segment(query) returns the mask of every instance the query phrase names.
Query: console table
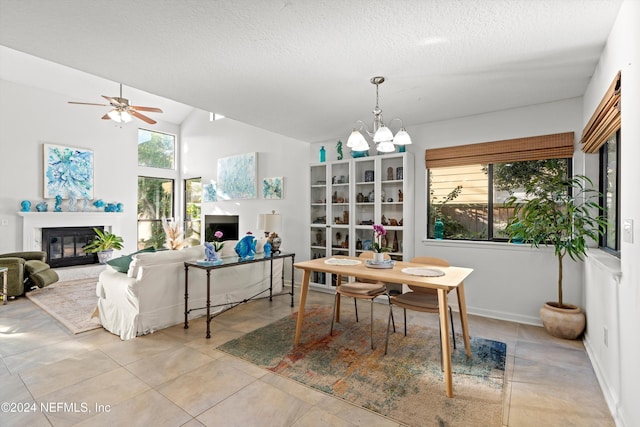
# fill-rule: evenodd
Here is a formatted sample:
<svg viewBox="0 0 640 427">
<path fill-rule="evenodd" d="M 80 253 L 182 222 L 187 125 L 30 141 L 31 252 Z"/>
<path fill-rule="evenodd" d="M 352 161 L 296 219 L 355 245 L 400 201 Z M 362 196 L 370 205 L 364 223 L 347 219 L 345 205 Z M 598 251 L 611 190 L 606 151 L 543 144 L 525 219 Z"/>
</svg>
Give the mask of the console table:
<svg viewBox="0 0 640 427">
<path fill-rule="evenodd" d="M 192 311 L 206 309 L 206 320 L 207 324 L 206 337 L 208 340 L 211 336 L 210 331 L 210 323 L 213 317 L 210 313 L 210 307 L 231 306 L 217 315 L 240 304 L 244 303 L 256 298 L 269 290 L 269 299 L 271 302 L 273 296 L 291 295 L 291 307 L 294 307 L 294 273 L 295 253 L 279 253 L 273 253 L 268 257 L 263 254 L 256 254 L 254 258 L 250 259 L 243 259 L 239 257 L 224 257 L 219 264 L 209 265 L 202 265 L 195 262 L 184 262 L 185 270 L 185 316 L 184 329 L 188 329 L 188 314 Z M 270 262 L 270 277 L 269 288 L 265 289 L 250 297 L 240 301 L 231 302 L 227 302 L 223 304 L 211 304 L 210 296 L 211 284 L 211 271 L 216 269 L 225 268 L 260 262 Z M 188 303 L 189 296 L 188 292 L 189 286 L 189 268 L 195 268 L 205 270 L 206 274 L 207 298 L 205 307 L 189 308 Z M 291 258 L 291 291 L 273 295 L 273 261 L 279 259 L 283 259 L 283 266 L 281 279 L 284 285 L 284 258 Z"/>
</svg>

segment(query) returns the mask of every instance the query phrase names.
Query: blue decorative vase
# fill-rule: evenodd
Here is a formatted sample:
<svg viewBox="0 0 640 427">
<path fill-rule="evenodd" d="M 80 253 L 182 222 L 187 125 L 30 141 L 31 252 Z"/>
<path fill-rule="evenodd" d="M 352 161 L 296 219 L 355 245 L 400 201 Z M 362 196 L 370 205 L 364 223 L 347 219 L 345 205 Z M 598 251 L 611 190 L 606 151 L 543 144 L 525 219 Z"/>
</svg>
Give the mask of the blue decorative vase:
<svg viewBox="0 0 640 427">
<path fill-rule="evenodd" d="M 319 158 L 320 162 L 325 162 L 326 160 L 326 151 L 323 145 L 320 150 Z"/>
<path fill-rule="evenodd" d="M 31 208 L 31 202 L 28 200 L 23 200 L 21 203 L 21 211 L 24 212 L 29 212 Z"/>
<path fill-rule="evenodd" d="M 444 225 L 442 221 L 438 218 L 435 223 L 434 228 L 434 236 L 436 240 L 442 240 L 444 237 Z"/>
<path fill-rule="evenodd" d="M 271 255 L 272 248 L 271 244 L 267 241 L 264 245 L 264 253 L 265 257 L 270 257 Z"/>
<path fill-rule="evenodd" d="M 255 254 L 256 242 L 254 235 L 248 235 L 244 237 L 236 244 L 235 249 L 236 252 L 241 259 L 253 259 Z"/>
<path fill-rule="evenodd" d="M 46 202 L 42 201 L 36 205 L 36 210 L 39 212 L 46 212 L 48 208 L 48 204 Z"/>
</svg>

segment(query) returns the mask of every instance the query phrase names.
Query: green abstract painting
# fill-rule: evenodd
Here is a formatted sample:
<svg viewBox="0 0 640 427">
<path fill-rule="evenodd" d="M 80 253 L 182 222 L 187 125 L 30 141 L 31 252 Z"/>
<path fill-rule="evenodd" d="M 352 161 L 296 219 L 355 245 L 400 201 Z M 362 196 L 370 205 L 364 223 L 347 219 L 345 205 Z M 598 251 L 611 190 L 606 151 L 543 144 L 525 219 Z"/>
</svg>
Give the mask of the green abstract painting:
<svg viewBox="0 0 640 427">
<path fill-rule="evenodd" d="M 218 200 L 252 199 L 257 198 L 257 154 L 256 152 L 218 159 L 217 178 L 217 196 Z"/>
</svg>

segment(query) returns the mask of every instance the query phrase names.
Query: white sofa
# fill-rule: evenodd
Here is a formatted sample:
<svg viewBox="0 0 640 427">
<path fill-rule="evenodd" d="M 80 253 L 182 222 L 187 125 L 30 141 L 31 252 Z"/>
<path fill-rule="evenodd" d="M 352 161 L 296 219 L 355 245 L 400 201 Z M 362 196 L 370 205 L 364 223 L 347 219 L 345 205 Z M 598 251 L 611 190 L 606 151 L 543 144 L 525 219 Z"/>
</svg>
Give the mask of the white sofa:
<svg viewBox="0 0 640 427">
<path fill-rule="evenodd" d="M 127 273 L 121 273 L 109 267 L 100 274 L 96 289 L 98 300 L 98 308 L 100 320 L 104 328 L 126 340 L 184 322 L 184 288 L 185 276 L 184 261 L 194 261 L 204 258 L 204 246 L 200 245 L 182 250 L 139 253 L 133 256 Z M 258 262 L 231 267 L 211 270 L 211 305 L 226 304 L 225 306 L 212 308 L 210 313 L 215 314 L 230 306 L 230 303 L 244 300 L 269 287 L 270 269 L 270 262 Z M 206 307 L 206 271 L 196 268 L 189 268 L 189 308 Z M 273 279 L 274 294 L 282 291 L 282 278 L 283 259 L 274 260 Z M 221 256 L 235 256 L 234 249 L 237 241 L 226 241 Z M 206 315 L 206 309 L 190 312 L 189 319 Z M 259 254 L 262 250 L 263 238 L 255 245 Z M 263 296 L 269 296 L 268 290 Z"/>
</svg>

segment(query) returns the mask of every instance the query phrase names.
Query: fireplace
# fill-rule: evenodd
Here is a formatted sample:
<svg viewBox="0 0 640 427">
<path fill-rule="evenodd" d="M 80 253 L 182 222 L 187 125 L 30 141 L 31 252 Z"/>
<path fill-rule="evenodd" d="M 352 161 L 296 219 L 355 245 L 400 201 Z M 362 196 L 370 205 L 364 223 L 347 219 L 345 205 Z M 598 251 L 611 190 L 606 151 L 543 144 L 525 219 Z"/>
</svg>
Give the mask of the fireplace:
<svg viewBox="0 0 640 427">
<path fill-rule="evenodd" d="M 93 228 L 104 230 L 104 226 L 85 226 L 81 227 L 66 227 L 42 228 L 42 250 L 47 253 L 47 263 L 53 268 L 92 264 L 98 263 L 97 254 L 93 253 L 85 253 L 82 247 L 91 242 L 96 235 Z"/>
<path fill-rule="evenodd" d="M 238 240 L 239 236 L 239 216 L 235 215 L 205 215 L 204 227 L 205 229 L 205 241 L 210 242 L 214 240 L 213 238 L 215 231 L 220 231 L 224 234 L 222 240 Z"/>
</svg>

